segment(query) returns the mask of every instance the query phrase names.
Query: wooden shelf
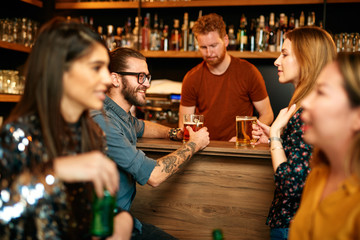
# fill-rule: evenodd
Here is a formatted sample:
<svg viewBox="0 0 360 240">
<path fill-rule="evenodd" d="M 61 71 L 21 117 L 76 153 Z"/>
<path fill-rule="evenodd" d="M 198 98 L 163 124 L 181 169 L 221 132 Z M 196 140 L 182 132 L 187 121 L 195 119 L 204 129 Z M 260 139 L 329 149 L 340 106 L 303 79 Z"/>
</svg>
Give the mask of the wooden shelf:
<svg viewBox="0 0 360 240">
<path fill-rule="evenodd" d="M 155 2 L 141 2 L 141 8 L 171 8 L 194 7 L 210 7 L 233 6 L 248 6 L 271 5 L 294 5 L 317 4 L 323 4 L 325 0 L 255 0 L 228 0 L 224 1 L 216 0 L 194 0 L 190 1 L 177 1 Z M 73 2 L 65 1 L 58 0 L 55 6 L 56 9 L 135 9 L 139 7 L 139 2 Z M 327 0 L 327 3 L 359 3 L 360 0 Z M 22 0 L 25 1 L 31 1 L 29 0 Z"/>
<path fill-rule="evenodd" d="M 0 102 L 19 102 L 21 98 L 22 95 L 10 94 L 0 94 Z"/>
<path fill-rule="evenodd" d="M 145 57 L 150 58 L 201 58 L 201 54 L 197 51 L 165 51 L 167 52 L 161 51 L 146 51 L 142 50 L 141 52 Z M 243 52 L 237 51 L 228 51 L 229 54 L 235 57 L 244 58 L 269 59 L 276 59 L 280 54 L 280 52 L 253 52 L 247 51 Z"/>
<path fill-rule="evenodd" d="M 29 47 L 24 46 L 24 45 L 13 43 L 8 42 L 0 41 L 0 48 L 8 49 L 16 51 L 24 52 L 29 53 L 31 50 L 31 48 Z"/>
<path fill-rule="evenodd" d="M 139 2 L 58 2 L 54 5 L 56 9 L 137 9 L 139 6 Z"/>
<path fill-rule="evenodd" d="M 38 0 L 20 0 L 20 1 L 36 6 L 42 8 L 43 6 L 43 2 Z"/>
</svg>

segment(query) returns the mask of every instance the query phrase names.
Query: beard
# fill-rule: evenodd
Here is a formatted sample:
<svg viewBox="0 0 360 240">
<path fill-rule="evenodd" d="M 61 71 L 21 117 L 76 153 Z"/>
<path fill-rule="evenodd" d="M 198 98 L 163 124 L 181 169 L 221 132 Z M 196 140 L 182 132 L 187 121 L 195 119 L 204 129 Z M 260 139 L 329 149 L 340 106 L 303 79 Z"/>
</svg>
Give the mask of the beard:
<svg viewBox="0 0 360 240">
<path fill-rule="evenodd" d="M 122 88 L 121 92 L 125 99 L 126 100 L 132 105 L 139 106 L 143 106 L 146 104 L 146 100 L 141 98 L 139 99 L 137 95 L 137 92 L 140 90 L 144 90 L 145 92 L 147 88 L 142 85 L 141 85 L 134 89 L 131 89 L 130 85 L 128 81 L 124 76 L 121 80 L 123 85 L 123 90 Z"/>
<path fill-rule="evenodd" d="M 225 58 L 226 52 L 226 48 L 225 45 L 219 56 L 213 60 L 210 60 L 206 58 L 204 59 L 207 64 L 211 66 L 215 67 L 221 63 Z"/>
</svg>

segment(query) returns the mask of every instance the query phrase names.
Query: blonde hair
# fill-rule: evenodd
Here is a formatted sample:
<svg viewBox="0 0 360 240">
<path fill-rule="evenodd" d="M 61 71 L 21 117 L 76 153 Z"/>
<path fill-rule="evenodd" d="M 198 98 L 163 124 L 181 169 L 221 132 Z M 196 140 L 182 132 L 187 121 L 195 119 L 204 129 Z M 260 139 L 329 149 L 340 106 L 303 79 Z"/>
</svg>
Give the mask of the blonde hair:
<svg viewBox="0 0 360 240">
<path fill-rule="evenodd" d="M 300 66 L 300 71 L 299 82 L 294 92 L 289 104 L 289 107 L 295 103 L 299 109 L 301 102 L 311 91 L 314 88 L 316 80 L 322 68 L 328 63 L 334 60 L 336 56 L 336 46 L 330 34 L 324 30 L 318 27 L 308 26 L 297 28 L 287 33 L 286 34 L 286 38 L 290 40 L 296 58 Z"/>
</svg>

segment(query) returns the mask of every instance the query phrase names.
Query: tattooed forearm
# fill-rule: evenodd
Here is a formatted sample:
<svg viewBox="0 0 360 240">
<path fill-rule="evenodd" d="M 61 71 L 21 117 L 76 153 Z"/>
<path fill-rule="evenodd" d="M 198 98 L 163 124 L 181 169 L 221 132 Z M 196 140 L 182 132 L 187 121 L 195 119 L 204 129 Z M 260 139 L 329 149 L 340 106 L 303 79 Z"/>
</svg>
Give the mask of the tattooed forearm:
<svg viewBox="0 0 360 240">
<path fill-rule="evenodd" d="M 171 174 L 175 173 L 177 170 L 181 169 L 186 162 L 192 157 L 195 152 L 196 143 L 190 142 L 189 143 L 183 146 L 179 149 L 173 153 L 166 156 L 158 160 L 161 160 L 157 162 L 157 165 L 160 165 L 160 161 L 162 164 L 162 172 L 165 172 Z"/>
</svg>

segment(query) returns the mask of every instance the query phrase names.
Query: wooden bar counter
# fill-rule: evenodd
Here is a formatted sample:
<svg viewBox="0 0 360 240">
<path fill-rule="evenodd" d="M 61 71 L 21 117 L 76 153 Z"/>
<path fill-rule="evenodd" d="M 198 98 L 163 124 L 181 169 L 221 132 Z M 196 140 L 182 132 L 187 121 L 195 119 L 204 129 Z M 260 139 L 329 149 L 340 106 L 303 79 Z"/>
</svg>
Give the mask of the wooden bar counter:
<svg viewBox="0 0 360 240">
<path fill-rule="evenodd" d="M 225 240 L 238 239 L 269 239 L 269 228 L 265 223 L 273 195 L 274 188 L 273 175 L 269 148 L 266 144 L 253 147 L 242 147 L 236 148 L 234 143 L 218 141 L 211 141 L 208 147 L 195 155 L 183 169 L 156 188 L 147 185 L 143 186 L 137 185 L 137 193 L 132 208 L 132 213 L 140 220 L 157 226 L 179 239 L 206 240 L 212 240 L 212 230 L 216 228 L 222 229 Z M 148 157 L 157 159 L 179 148 L 183 143 L 160 139 L 147 139 L 143 138 L 137 144 L 138 148 L 144 151 Z"/>
</svg>

